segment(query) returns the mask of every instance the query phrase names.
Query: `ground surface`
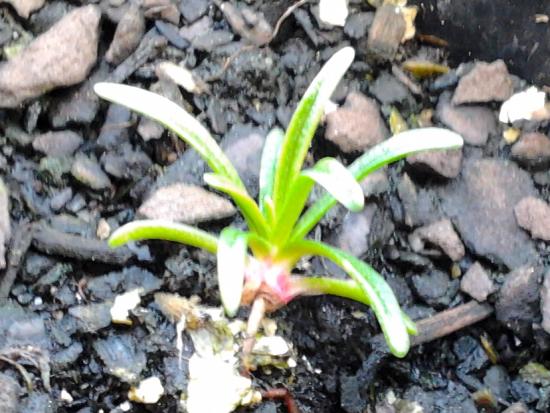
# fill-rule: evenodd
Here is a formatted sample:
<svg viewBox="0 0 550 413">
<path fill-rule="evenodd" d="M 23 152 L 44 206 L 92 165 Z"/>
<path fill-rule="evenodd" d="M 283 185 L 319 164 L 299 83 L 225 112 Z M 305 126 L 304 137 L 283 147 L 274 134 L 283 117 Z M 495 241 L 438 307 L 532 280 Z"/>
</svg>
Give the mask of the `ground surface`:
<svg viewBox="0 0 550 413">
<path fill-rule="evenodd" d="M 196 115 L 214 133 L 237 166 L 251 192 L 256 194 L 259 159 L 265 134 L 272 126 L 286 126 L 293 108 L 315 73 L 334 51 L 348 44 L 357 48 L 356 60 L 332 99 L 341 107 L 327 116 L 313 144 L 310 162 L 330 154 L 348 163 L 396 129 L 396 110 L 411 126 L 445 126 L 461 134 L 467 143 L 462 150 L 411 157 L 379 172 L 362 183 L 368 200 L 364 211 L 354 215 L 336 207 L 313 234 L 366 259 L 388 279 L 405 310 L 416 320 L 479 300 L 482 321 L 439 340 L 417 345 L 403 361 L 384 355 L 375 318 L 365 307 L 338 298 L 303 298 L 274 314 L 281 335 L 293 344 L 298 367 L 290 370 L 258 370 L 252 374 L 257 388 L 288 388 L 302 412 L 416 412 L 448 412 L 505 411 L 548 411 L 550 407 L 550 372 L 544 367 L 550 343 L 550 277 L 547 273 L 550 235 L 549 176 L 550 148 L 547 120 L 515 122 L 515 131 L 497 120 L 500 104 L 529 84 L 509 73 L 501 61 L 490 66 L 468 62 L 444 75 L 416 80 L 400 68 L 410 57 L 445 64 L 446 51 L 435 38 L 419 37 L 399 45 L 405 26 L 390 13 L 380 31 L 369 30 L 380 18 L 366 1 L 351 1 L 346 27 L 331 27 L 320 21 L 315 1 L 297 8 L 274 34 L 273 29 L 291 1 L 239 2 L 245 13 L 205 0 L 144 0 L 139 7 L 124 1 L 76 2 L 23 0 L 0 5 L 0 44 L 3 48 L 0 66 L 0 172 L 6 188 L 0 183 L 0 383 L 0 412 L 125 412 L 128 388 L 141 378 L 157 375 L 164 384 L 166 395 L 154 405 L 130 404 L 130 412 L 176 412 L 180 394 L 187 388 L 186 366 L 178 367 L 175 326 L 162 315 L 153 299 L 154 292 L 173 292 L 184 296 L 199 295 L 206 304 L 218 305 L 213 258 L 202 252 L 158 241 L 110 252 L 101 240 L 122 223 L 160 211 L 216 232 L 226 224 L 243 225 L 231 206 L 214 195 L 199 191 L 205 166 L 184 144 L 154 123 L 96 99 L 90 87 L 100 79 L 139 85 L 170 97 Z M 142 302 L 130 326 L 112 325 L 109 310 L 116 295 L 141 286 Z M 191 69 L 200 83 L 191 91 L 176 87 L 156 66 L 166 59 Z M 327 262 L 315 259 L 300 265 L 303 272 L 344 276 Z M 282 402 L 270 401 L 245 411 L 268 413 L 286 411 Z M 176 211 L 171 196 L 188 194 Z M 447 318 L 431 332 L 436 336 L 452 321 Z M 26 381 L 16 363 L 27 371 Z"/>
</svg>

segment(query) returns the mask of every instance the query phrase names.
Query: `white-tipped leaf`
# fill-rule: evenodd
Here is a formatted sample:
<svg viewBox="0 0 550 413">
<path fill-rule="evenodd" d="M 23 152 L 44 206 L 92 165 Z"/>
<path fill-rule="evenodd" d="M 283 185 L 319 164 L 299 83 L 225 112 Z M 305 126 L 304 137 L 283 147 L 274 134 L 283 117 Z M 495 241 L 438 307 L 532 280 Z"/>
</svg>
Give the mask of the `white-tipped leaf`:
<svg viewBox="0 0 550 413">
<path fill-rule="evenodd" d="M 351 173 L 347 169 L 347 168 L 334 158 L 327 157 L 318 161 L 313 168 L 302 171 L 302 175 L 311 179 L 321 186 L 331 194 L 334 198 L 348 209 L 354 212 L 359 212 L 364 207 L 364 195 L 359 184 Z"/>
<path fill-rule="evenodd" d="M 204 159 L 213 171 L 228 178 L 237 186 L 244 188 L 244 185 L 235 169 L 229 160 L 205 127 L 191 115 L 175 103 L 164 97 L 149 91 L 126 85 L 111 83 L 96 83 L 93 90 L 101 97 L 107 100 L 127 107 L 160 123 L 172 131 L 196 150 Z"/>
<path fill-rule="evenodd" d="M 218 282 L 221 299 L 225 310 L 228 316 L 232 317 L 236 314 L 240 305 L 244 284 L 244 277 L 247 255 L 247 234 L 234 228 L 228 227 L 220 233 L 217 256 L 217 264 Z"/>
</svg>

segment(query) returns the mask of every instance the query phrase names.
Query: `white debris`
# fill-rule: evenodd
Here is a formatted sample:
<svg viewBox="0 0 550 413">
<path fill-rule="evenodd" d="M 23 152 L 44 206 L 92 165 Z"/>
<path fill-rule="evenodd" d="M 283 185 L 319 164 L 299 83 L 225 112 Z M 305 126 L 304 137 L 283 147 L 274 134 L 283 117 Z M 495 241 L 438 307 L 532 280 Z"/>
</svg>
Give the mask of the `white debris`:
<svg viewBox="0 0 550 413">
<path fill-rule="evenodd" d="M 62 389 L 60 393 L 60 399 L 64 402 L 68 403 L 72 403 L 74 400 L 72 396 L 70 394 L 66 389 Z"/>
<path fill-rule="evenodd" d="M 267 355 L 277 357 L 281 357 L 289 355 L 291 349 L 289 345 L 282 337 L 278 336 L 274 336 L 270 337 L 265 336 L 259 338 L 254 345 L 252 352 L 255 354 Z"/>
<path fill-rule="evenodd" d="M 9 198 L 7 189 L 0 177 L 0 270 L 5 268 L 6 264 L 5 259 L 5 246 L 10 239 L 11 235 L 10 226 L 9 203 Z"/>
<path fill-rule="evenodd" d="M 319 5 L 319 16 L 320 20 L 329 25 L 338 26 L 344 26 L 349 12 L 348 9 L 348 0 L 320 0 Z"/>
<path fill-rule="evenodd" d="M 110 310 L 111 318 L 113 323 L 117 324 L 132 325 L 132 321 L 129 317 L 129 312 L 137 307 L 141 303 L 140 294 L 143 290 L 140 288 L 138 288 L 117 296 L 115 298 L 114 303 Z"/>
<path fill-rule="evenodd" d="M 156 68 L 156 73 L 159 78 L 169 80 L 182 87 L 187 91 L 194 94 L 202 94 L 208 90 L 208 86 L 203 81 L 199 79 L 189 70 L 181 66 L 175 64 L 171 62 L 166 61 L 158 64 Z"/>
<path fill-rule="evenodd" d="M 109 223 L 104 218 L 100 218 L 97 225 L 96 235 L 100 240 L 104 240 L 108 238 L 110 236 L 111 230 Z"/>
<path fill-rule="evenodd" d="M 526 90 L 513 95 L 502 104 L 499 115 L 500 122 L 505 123 L 511 123 L 520 120 L 541 120 L 548 117 L 548 113 L 545 107 L 545 93 L 533 86 Z"/>
<path fill-rule="evenodd" d="M 164 393 L 164 389 L 161 382 L 159 378 L 155 376 L 147 378 L 141 381 L 137 387 L 132 387 L 128 394 L 128 398 L 132 401 L 144 404 L 153 404 L 157 403 Z"/>
</svg>

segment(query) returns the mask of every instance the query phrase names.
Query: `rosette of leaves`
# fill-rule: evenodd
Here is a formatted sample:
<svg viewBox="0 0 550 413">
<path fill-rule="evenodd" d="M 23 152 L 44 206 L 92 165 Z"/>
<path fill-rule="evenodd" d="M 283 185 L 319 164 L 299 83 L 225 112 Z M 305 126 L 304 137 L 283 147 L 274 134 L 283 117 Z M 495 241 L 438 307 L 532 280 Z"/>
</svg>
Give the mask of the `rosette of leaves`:
<svg viewBox="0 0 550 413">
<path fill-rule="evenodd" d="M 241 305 L 252 305 L 247 329 L 249 336 L 253 337 L 265 312 L 276 310 L 300 295 L 331 294 L 364 303 L 374 311 L 391 352 L 398 357 L 405 357 L 410 347 L 409 334 L 416 334 L 415 325 L 402 311 L 393 292 L 382 276 L 368 264 L 346 252 L 324 243 L 306 238 L 308 234 L 330 208 L 339 202 L 353 212 L 363 209 L 364 197 L 358 181 L 387 164 L 421 151 L 457 148 L 464 144 L 460 135 L 444 129 L 432 128 L 410 130 L 394 136 L 369 150 L 346 168 L 334 158 L 323 158 L 310 168 L 302 169 L 312 139 L 332 93 L 354 59 L 354 49 L 347 47 L 340 50 L 329 59 L 311 83 L 297 107 L 286 132 L 275 128 L 267 136 L 262 153 L 258 201 L 250 196 L 236 170 L 207 130 L 191 115 L 170 100 L 145 90 L 120 84 L 100 83 L 95 85 L 95 92 L 105 99 L 125 106 L 162 124 L 181 138 L 202 156 L 212 171 L 203 176 L 208 185 L 230 197 L 239 209 L 247 224 L 247 232 L 228 226 L 217 236 L 192 226 L 164 220 L 139 220 L 125 224 L 114 232 L 109 240 L 110 247 L 118 247 L 128 242 L 150 239 L 170 240 L 206 250 L 217 255 L 217 271 L 221 300 L 227 314 L 233 317 Z M 332 261 L 349 275 L 349 280 L 336 279 L 326 275 L 306 276 L 292 274 L 293 267 L 303 256 L 321 256 Z M 308 198 L 316 183 L 328 192 L 306 208 Z"/>
</svg>

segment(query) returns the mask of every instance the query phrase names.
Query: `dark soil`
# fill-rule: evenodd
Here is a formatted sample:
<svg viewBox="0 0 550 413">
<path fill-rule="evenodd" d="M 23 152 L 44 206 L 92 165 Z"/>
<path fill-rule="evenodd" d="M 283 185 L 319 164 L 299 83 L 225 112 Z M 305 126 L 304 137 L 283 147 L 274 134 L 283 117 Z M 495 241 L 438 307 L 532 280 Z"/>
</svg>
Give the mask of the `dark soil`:
<svg viewBox="0 0 550 413">
<path fill-rule="evenodd" d="M 352 0 L 346 27 L 331 27 L 319 20 L 317 2 L 302 4 L 282 24 L 274 37 L 272 30 L 292 2 L 286 0 L 242 2 L 263 24 L 236 26 L 213 0 L 147 1 L 131 10 L 128 1 L 103 0 L 82 19 L 91 19 L 73 59 L 38 55 L 36 64 L 6 71 L 7 63 L 0 63 L 0 174 L 9 194 L 9 219 L 3 217 L 3 190 L 0 179 L 0 253 L 6 242 L 6 269 L 0 264 L 0 412 L 177 412 L 181 393 L 187 389 L 187 366 L 178 367 L 175 325 L 161 313 L 153 298 L 154 292 L 171 292 L 187 297 L 198 295 L 206 305 L 219 305 L 214 258 L 204 252 L 164 242 L 151 242 L 109 251 L 104 240 L 110 231 L 140 215 L 136 210 L 158 189 L 176 183 L 201 185 L 205 164 L 176 137 L 122 108 L 99 101 L 89 87 L 100 79 L 147 87 L 172 98 L 198 117 L 214 134 L 234 162 L 252 194 L 257 194 L 258 161 L 266 132 L 275 125 L 286 127 L 292 112 L 311 79 L 330 56 L 346 44 L 356 47 L 356 59 L 332 99 L 344 108 L 328 116 L 316 135 L 309 161 L 329 155 L 350 163 L 362 150 L 389 136 L 391 111 L 397 109 L 410 126 L 432 124 L 456 130 L 466 139 L 463 151 L 400 161 L 362 182 L 368 198 L 365 211 L 354 215 L 337 206 L 314 231 L 314 235 L 348 250 L 370 263 L 386 277 L 407 313 L 416 321 L 481 299 L 482 320 L 442 338 L 445 321 L 402 360 L 389 356 L 373 314 L 362 305 L 333 297 L 302 298 L 273 314 L 281 333 L 294 347 L 298 367 L 284 370 L 261 369 L 251 374 L 258 389 L 287 388 L 302 412 L 505 412 L 550 412 L 550 364 L 547 360 L 550 343 L 550 249 L 542 234 L 550 234 L 548 119 L 516 122 L 520 141 L 513 146 L 502 138 L 509 125 L 498 122 L 498 111 L 505 96 L 528 88 L 512 64 L 475 79 L 466 99 L 455 106 L 452 99 L 457 84 L 480 68 L 472 62 L 453 60 L 450 73 L 417 81 L 401 70 L 401 63 L 412 57 L 446 65 L 449 51 L 436 39 L 423 36 L 389 48 L 376 49 L 368 35 L 376 10 L 365 1 Z M 19 16 L 9 4 L 0 4 L 0 42 L 3 58 L 47 30 L 70 11 L 98 1 L 59 1 L 50 1 L 27 18 Z M 204 93 L 187 91 L 157 77 L 156 64 L 166 60 L 186 66 L 203 82 Z M 144 288 L 141 307 L 132 314 L 132 326 L 112 325 L 109 310 L 116 295 L 138 287 Z M 166 394 L 153 405 L 126 404 L 130 384 L 154 375 L 160 378 Z M 230 213 L 206 210 L 200 226 L 214 232 L 229 224 L 243 226 L 242 219 Z M 321 259 L 301 263 L 300 272 L 345 276 Z M 269 413 L 287 411 L 283 402 L 278 399 L 238 411 Z M 109 49 L 119 22 L 125 20 L 127 35 L 117 50 Z M 91 66 L 80 80 L 67 83 L 72 67 L 79 64 Z M 71 35 L 64 35 L 54 47 L 70 50 Z M 544 201 L 530 206 L 515 207 L 529 196 Z M 17 86 L 41 77 L 41 83 L 20 91 Z M 343 130 L 341 137 L 327 132 L 332 123 Z M 28 371 L 26 381 L 16 363 Z M 99 9 L 102 19 L 92 27 Z M 125 375 L 112 373 L 122 367 Z M 537 131 L 537 138 L 524 138 Z"/>
</svg>

